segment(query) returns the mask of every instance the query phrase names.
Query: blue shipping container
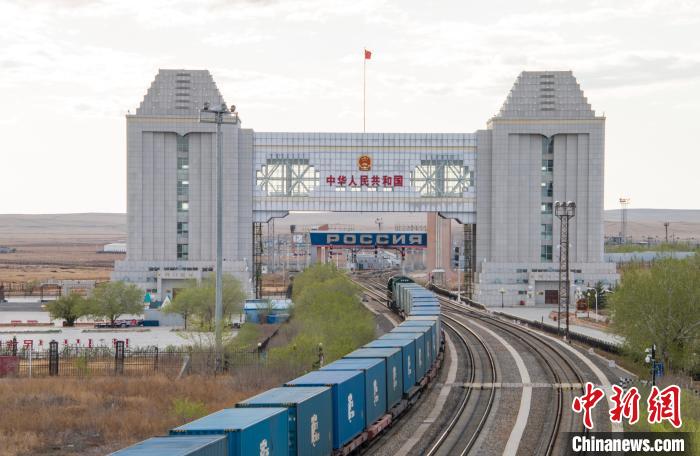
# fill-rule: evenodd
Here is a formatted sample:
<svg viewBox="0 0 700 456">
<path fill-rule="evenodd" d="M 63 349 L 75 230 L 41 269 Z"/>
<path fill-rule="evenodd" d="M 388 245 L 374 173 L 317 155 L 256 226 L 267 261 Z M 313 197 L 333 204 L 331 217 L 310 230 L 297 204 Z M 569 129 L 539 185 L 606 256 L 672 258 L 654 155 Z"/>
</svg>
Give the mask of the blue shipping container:
<svg viewBox="0 0 700 456">
<path fill-rule="evenodd" d="M 441 331 L 441 325 L 440 316 L 420 315 L 411 315 L 413 316 L 408 316 L 404 322 L 404 324 L 408 324 L 412 322 L 424 322 L 429 321 L 435 323 L 436 332 L 435 336 L 437 353 L 439 353 L 441 340 L 442 336 Z"/>
<path fill-rule="evenodd" d="M 387 411 L 399 403 L 402 397 L 403 393 L 402 356 L 401 348 L 391 347 L 389 348 L 360 348 L 346 355 L 343 359 L 382 358 L 385 362 L 386 371 Z"/>
<path fill-rule="evenodd" d="M 415 367 L 415 345 L 413 341 L 409 340 L 386 340 L 378 339 L 365 345 L 363 348 L 400 348 L 402 352 L 402 374 L 403 392 L 406 393 L 415 385 L 416 378 Z"/>
<path fill-rule="evenodd" d="M 440 315 L 440 311 L 439 307 L 433 307 L 429 308 L 421 308 L 415 309 L 409 313 L 412 316 L 438 316 Z"/>
<path fill-rule="evenodd" d="M 386 381 L 386 368 L 384 359 L 348 359 L 344 358 L 336 361 L 322 368 L 321 370 L 357 370 L 363 372 L 365 383 L 365 417 L 367 425 L 372 424 L 387 412 Z"/>
<path fill-rule="evenodd" d="M 423 343 L 424 348 L 423 355 L 425 363 L 424 365 L 426 372 L 432 363 L 432 327 L 427 325 L 421 326 L 407 326 L 399 325 L 390 332 L 391 334 L 396 333 L 419 333 L 424 336 Z"/>
<path fill-rule="evenodd" d="M 426 327 L 429 328 L 429 336 L 430 354 L 431 364 L 437 358 L 438 350 L 438 346 L 437 325 L 436 321 L 425 321 L 407 320 L 402 323 L 398 328 Z"/>
<path fill-rule="evenodd" d="M 245 456 L 253 454 L 260 454 L 280 456 L 288 454 L 288 415 L 287 408 L 273 408 L 248 410 L 231 408 L 221 410 L 169 431 L 171 435 L 200 435 L 225 434 L 228 438 L 228 456 Z"/>
<path fill-rule="evenodd" d="M 129 447 L 110 454 L 110 456 L 219 456 L 228 456 L 228 443 L 227 436 L 223 435 L 187 435 L 179 436 L 154 437 Z"/>
<path fill-rule="evenodd" d="M 289 456 L 324 456 L 332 454 L 333 432 L 333 419 L 332 396 L 331 388 L 325 387 L 296 387 L 294 388 L 274 388 L 258 395 L 236 404 L 236 408 L 273 407 L 287 407 L 288 413 Z"/>
<path fill-rule="evenodd" d="M 362 432 L 365 427 L 364 384 L 364 378 L 362 373 L 357 371 L 313 371 L 303 376 L 286 383 L 286 387 L 305 386 L 326 386 L 331 388 L 333 397 L 333 445 L 335 449 L 340 448 Z"/>
<path fill-rule="evenodd" d="M 418 384 L 427 371 L 426 356 L 426 346 L 424 333 L 415 332 L 403 333 L 392 332 L 382 335 L 378 340 L 391 340 L 406 339 L 414 342 L 415 352 L 415 380 Z"/>
</svg>

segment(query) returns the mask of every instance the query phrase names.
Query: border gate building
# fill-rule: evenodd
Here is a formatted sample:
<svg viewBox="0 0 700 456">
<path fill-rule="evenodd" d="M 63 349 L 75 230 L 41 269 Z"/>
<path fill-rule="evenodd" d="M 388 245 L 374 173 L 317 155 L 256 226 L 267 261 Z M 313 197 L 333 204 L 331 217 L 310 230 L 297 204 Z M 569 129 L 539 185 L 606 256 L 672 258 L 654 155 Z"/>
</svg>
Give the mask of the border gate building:
<svg viewBox="0 0 700 456">
<path fill-rule="evenodd" d="M 559 224 L 553 212 L 554 201 L 575 201 L 578 209 L 569 229 L 572 286 L 586 287 L 600 281 L 613 284 L 618 279 L 614 265 L 603 261 L 604 118 L 595 115 L 571 71 L 521 72 L 499 113 L 487 122 L 487 128 L 473 133 L 304 133 L 260 132 L 243 128 L 233 115 L 223 126 L 223 270 L 251 284 L 257 264 L 254 237 L 261 232 L 260 224 L 293 211 L 400 212 L 435 212 L 464 225 L 467 260 L 466 285 L 475 300 L 488 305 L 500 305 L 502 288 L 506 305 L 556 303 L 558 299 L 558 254 Z M 225 101 L 208 70 L 160 70 L 136 112 L 127 116 L 127 188 L 128 246 L 126 259 L 116 263 L 112 279 L 133 282 L 162 300 L 187 279 L 199 279 L 212 271 L 215 263 L 216 180 L 216 124 L 199 122 L 199 112 L 205 102 L 218 107 Z"/>
</svg>

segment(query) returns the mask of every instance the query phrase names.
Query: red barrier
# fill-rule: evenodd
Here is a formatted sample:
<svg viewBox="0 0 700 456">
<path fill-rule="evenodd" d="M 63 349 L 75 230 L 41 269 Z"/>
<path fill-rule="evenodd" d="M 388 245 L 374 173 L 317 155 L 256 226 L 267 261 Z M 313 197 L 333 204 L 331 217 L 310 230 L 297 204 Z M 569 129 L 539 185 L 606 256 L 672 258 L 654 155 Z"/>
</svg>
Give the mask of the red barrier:
<svg viewBox="0 0 700 456">
<path fill-rule="evenodd" d="M 0 356 L 0 377 L 15 375 L 19 374 L 19 357 L 15 356 Z"/>
</svg>

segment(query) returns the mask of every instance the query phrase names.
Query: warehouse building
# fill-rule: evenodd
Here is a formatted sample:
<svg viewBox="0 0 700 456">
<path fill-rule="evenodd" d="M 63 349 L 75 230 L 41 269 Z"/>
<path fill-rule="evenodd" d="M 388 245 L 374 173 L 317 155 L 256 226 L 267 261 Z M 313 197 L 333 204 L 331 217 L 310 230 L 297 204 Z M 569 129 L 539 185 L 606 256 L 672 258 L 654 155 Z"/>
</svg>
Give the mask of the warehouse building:
<svg viewBox="0 0 700 456">
<path fill-rule="evenodd" d="M 464 225 L 466 254 L 465 289 L 478 301 L 491 305 L 529 305 L 558 302 L 558 221 L 553 213 L 554 201 L 575 201 L 578 209 L 570 227 L 570 255 L 573 286 L 585 287 L 599 281 L 614 283 L 618 278 L 613 264 L 603 262 L 603 189 L 605 117 L 596 116 L 571 71 L 521 72 L 499 113 L 488 121 L 485 129 L 470 133 L 304 133 L 260 132 L 243 128 L 236 114 L 226 115 L 222 130 L 223 164 L 223 271 L 238 276 L 254 289 L 256 273 L 262 266 L 253 240 L 262 233 L 262 224 L 293 211 L 348 212 L 421 212 L 439 214 L 437 220 L 453 219 Z M 213 270 L 215 257 L 216 183 L 216 124 L 200 122 L 200 111 L 205 103 L 219 107 L 225 101 L 207 70 L 160 70 L 135 114 L 127 115 L 128 250 L 126 260 L 116 263 L 113 278 L 137 283 L 156 297 L 171 295 L 185 279 L 199 279 Z M 434 265 L 450 268 L 449 239 L 432 248 Z"/>
</svg>

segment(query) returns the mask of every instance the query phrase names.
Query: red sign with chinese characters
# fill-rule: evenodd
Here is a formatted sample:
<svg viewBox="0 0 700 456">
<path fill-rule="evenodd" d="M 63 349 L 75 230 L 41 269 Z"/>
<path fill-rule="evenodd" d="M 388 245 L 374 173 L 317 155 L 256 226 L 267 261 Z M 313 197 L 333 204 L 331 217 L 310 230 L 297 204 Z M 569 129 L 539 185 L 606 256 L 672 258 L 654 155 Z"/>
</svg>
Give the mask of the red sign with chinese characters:
<svg viewBox="0 0 700 456">
<path fill-rule="evenodd" d="M 681 401 L 681 389 L 676 385 L 671 385 L 661 390 L 656 386 L 652 386 L 647 402 L 647 422 L 651 424 L 667 421 L 676 429 L 682 426 L 680 399 Z M 624 418 L 631 424 L 635 424 L 640 418 L 640 411 L 639 404 L 641 396 L 637 388 L 633 387 L 625 391 L 617 385 L 612 385 L 613 393 L 611 397 L 612 406 L 609 410 L 610 421 L 614 423 L 622 423 Z M 592 410 L 605 395 L 604 390 L 587 381 L 585 388 L 585 393 L 581 396 L 575 396 L 572 405 L 572 410 L 577 413 L 583 413 L 583 424 L 588 430 L 593 429 Z"/>
<path fill-rule="evenodd" d="M 356 177 L 354 174 L 349 176 L 345 175 L 328 175 L 326 178 L 326 185 L 334 187 L 380 187 L 389 188 L 404 187 L 404 175 L 372 175 L 362 174 Z"/>
</svg>

